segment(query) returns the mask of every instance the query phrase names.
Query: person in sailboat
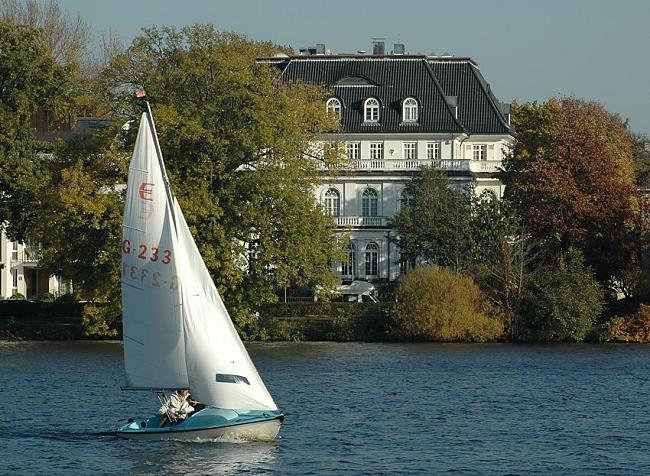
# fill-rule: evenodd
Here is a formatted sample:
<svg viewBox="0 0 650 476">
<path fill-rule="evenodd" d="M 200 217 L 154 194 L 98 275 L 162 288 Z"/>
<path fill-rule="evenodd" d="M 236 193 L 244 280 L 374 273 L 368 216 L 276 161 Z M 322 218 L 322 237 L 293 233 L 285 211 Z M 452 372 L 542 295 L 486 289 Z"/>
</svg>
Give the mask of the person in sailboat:
<svg viewBox="0 0 650 476">
<path fill-rule="evenodd" d="M 164 426 L 167 423 L 177 423 L 184 420 L 195 411 L 191 397 L 187 388 L 181 388 L 172 393 L 168 399 L 163 404 L 158 411 L 162 416 L 160 427 Z"/>
</svg>

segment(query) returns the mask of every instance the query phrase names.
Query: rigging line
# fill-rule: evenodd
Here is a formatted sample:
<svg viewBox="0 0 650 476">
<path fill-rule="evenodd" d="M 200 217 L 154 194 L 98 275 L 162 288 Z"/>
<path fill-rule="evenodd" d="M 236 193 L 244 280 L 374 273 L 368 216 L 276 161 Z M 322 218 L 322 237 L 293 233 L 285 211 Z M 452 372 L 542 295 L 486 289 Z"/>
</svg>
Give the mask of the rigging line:
<svg viewBox="0 0 650 476">
<path fill-rule="evenodd" d="M 143 291 L 144 291 L 144 288 L 140 287 L 137 286 L 127 282 L 123 280 L 121 282 L 122 284 L 138 290 Z"/>
<path fill-rule="evenodd" d="M 145 344 L 142 342 L 129 336 L 125 334 L 123 334 L 123 338 L 126 338 L 139 344 L 144 346 Z"/>
<path fill-rule="evenodd" d="M 163 178 L 165 188 L 169 204 L 170 214 L 177 234 L 178 236 L 176 217 L 173 208 L 173 197 L 169 181 L 163 159 L 161 150 L 149 101 L 145 101 L 147 108 L 147 118 L 152 131 L 156 151 Z"/>
</svg>

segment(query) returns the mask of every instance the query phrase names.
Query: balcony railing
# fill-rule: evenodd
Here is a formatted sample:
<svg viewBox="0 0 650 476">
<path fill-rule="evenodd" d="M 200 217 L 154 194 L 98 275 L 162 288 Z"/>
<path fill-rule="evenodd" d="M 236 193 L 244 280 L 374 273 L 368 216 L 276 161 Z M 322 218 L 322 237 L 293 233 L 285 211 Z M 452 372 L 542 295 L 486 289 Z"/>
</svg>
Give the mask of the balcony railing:
<svg viewBox="0 0 650 476">
<path fill-rule="evenodd" d="M 387 226 L 388 217 L 378 216 L 340 216 L 336 218 L 336 222 L 337 226 L 353 226 L 382 227 Z"/>
<path fill-rule="evenodd" d="M 413 171 L 418 170 L 423 167 L 429 167 L 440 170 L 455 171 L 482 172 L 496 172 L 503 163 L 497 160 L 487 161 L 480 161 L 457 159 L 441 159 L 437 160 L 427 159 L 368 159 L 352 161 L 344 166 L 338 167 L 342 169 L 354 170 L 397 171 Z"/>
<path fill-rule="evenodd" d="M 42 252 L 39 250 L 25 250 L 17 253 L 13 251 L 11 259 L 13 265 L 24 264 L 30 264 L 37 265 L 42 256 Z"/>
</svg>

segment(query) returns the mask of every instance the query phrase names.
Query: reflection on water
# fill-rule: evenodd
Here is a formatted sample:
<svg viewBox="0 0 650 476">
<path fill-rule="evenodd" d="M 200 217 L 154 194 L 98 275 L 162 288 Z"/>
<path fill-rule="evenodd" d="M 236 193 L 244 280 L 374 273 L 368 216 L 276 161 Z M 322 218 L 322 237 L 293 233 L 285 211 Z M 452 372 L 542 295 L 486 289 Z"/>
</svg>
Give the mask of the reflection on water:
<svg viewBox="0 0 650 476">
<path fill-rule="evenodd" d="M 287 416 L 277 441 L 273 443 L 211 443 L 145 442 L 117 439 L 112 432 L 121 418 L 151 415 L 158 407 L 154 394 L 118 390 L 123 381 L 122 350 L 120 343 L 0 343 L 0 474 L 280 474 L 433 474 L 453 471 L 459 474 L 554 474 L 650 474 L 650 346 L 547 345 L 527 346 L 508 345 L 311 343 L 254 344 L 247 347 L 270 391 Z"/>
<path fill-rule="evenodd" d="M 198 474 L 215 474 L 230 475 L 248 474 L 272 471 L 275 454 L 277 450 L 276 444 L 254 443 L 190 443 L 172 442 L 164 443 L 142 442 L 123 442 L 120 446 L 120 450 L 113 455 L 118 459 L 127 462 L 132 474 L 179 474 L 183 475 Z"/>
</svg>

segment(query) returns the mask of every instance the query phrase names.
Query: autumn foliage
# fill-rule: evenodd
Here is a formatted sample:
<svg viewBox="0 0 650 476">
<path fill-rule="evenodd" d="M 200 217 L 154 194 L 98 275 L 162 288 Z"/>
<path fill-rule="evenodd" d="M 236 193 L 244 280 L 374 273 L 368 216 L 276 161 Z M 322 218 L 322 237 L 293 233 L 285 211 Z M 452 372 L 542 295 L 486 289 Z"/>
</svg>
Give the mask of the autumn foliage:
<svg viewBox="0 0 650 476">
<path fill-rule="evenodd" d="M 505 163 L 506 197 L 514 203 L 525 222 L 533 238 L 552 242 L 562 250 L 574 247 L 582 249 L 589 264 L 593 266 L 599 279 L 603 282 L 625 267 L 630 251 L 634 217 L 638 207 L 635 197 L 633 158 L 634 141 L 625 124 L 618 115 L 609 113 L 599 103 L 570 98 L 552 99 L 542 104 L 528 103 L 515 107 L 513 117 L 518 133 L 518 143 L 512 155 Z"/>
<path fill-rule="evenodd" d="M 403 277 L 396 292 L 397 301 L 391 313 L 393 321 L 390 330 L 391 337 L 400 340 L 431 341 L 471 341 L 478 342 L 495 340 L 503 334 L 504 329 L 502 317 L 498 310 L 490 303 L 485 295 L 471 277 L 438 266 L 417 267 Z"/>
</svg>

